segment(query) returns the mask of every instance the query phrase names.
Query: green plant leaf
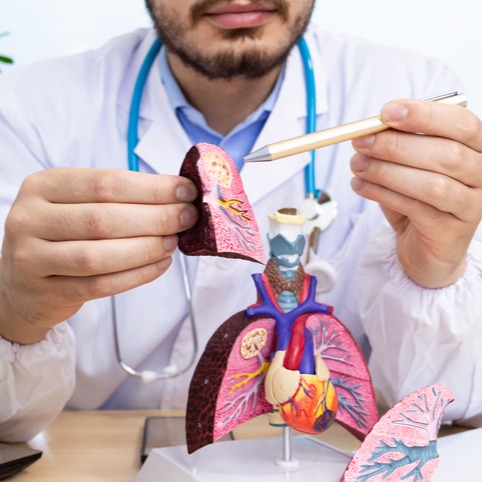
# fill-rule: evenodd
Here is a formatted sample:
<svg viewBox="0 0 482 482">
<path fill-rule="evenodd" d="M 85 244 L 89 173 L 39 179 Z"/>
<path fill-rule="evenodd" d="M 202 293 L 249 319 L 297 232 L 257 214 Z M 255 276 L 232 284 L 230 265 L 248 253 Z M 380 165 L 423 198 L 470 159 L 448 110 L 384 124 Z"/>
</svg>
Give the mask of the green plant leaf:
<svg viewBox="0 0 482 482">
<path fill-rule="evenodd" d="M 0 55 L 0 62 L 7 64 L 13 64 L 13 59 L 5 56 Z"/>
</svg>

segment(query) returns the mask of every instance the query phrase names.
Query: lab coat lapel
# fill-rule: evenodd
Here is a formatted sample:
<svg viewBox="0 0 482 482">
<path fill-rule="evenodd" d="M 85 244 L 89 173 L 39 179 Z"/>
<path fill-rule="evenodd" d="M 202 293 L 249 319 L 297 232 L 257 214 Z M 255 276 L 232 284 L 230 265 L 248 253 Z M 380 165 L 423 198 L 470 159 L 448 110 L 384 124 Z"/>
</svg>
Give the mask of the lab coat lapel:
<svg viewBox="0 0 482 482">
<path fill-rule="evenodd" d="M 246 163 L 241 172 L 244 188 L 250 202 L 254 204 L 282 184 L 287 180 L 292 177 L 307 165 L 310 159 L 309 154 L 304 153 L 295 156 L 271 162 Z M 276 140 L 281 140 L 284 133 L 289 133 L 290 138 L 303 134 L 302 122 L 294 118 L 288 119 L 275 119 L 266 126 L 262 134 L 255 145 L 254 150 Z M 271 113 L 270 120 L 276 113 L 276 109 Z"/>
<path fill-rule="evenodd" d="M 178 174 L 185 155 L 191 146 L 189 139 L 184 131 L 171 107 L 162 83 L 157 58 L 149 73 L 146 85 L 143 90 L 143 94 L 139 113 L 138 130 L 139 139 L 135 151 L 139 159 L 140 170 L 150 172 L 162 174 Z M 155 37 L 155 33 L 151 32 L 144 40 L 138 51 L 136 58 L 133 62 L 133 67 L 129 73 L 130 77 L 126 80 L 127 87 L 120 99 L 120 106 L 127 114 L 130 108 L 131 95 L 141 64 Z"/>
<path fill-rule="evenodd" d="M 150 122 L 145 133 L 140 140 L 135 151 L 141 161 L 146 166 L 140 170 L 162 174 L 178 175 L 183 160 L 191 145 L 189 140 L 182 129 L 178 125 L 177 119 L 173 119 L 169 120 L 167 115 L 165 119 L 157 119 Z"/>
</svg>

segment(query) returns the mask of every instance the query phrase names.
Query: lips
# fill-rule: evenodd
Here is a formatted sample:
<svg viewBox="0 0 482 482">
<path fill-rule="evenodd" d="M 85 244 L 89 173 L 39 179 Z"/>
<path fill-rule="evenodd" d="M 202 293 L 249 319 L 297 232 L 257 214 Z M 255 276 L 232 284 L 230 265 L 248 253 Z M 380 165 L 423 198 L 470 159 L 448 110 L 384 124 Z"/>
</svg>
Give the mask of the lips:
<svg viewBox="0 0 482 482">
<path fill-rule="evenodd" d="M 222 3 L 209 8 L 204 14 L 209 21 L 218 27 L 226 29 L 248 28 L 259 27 L 269 22 L 273 16 L 278 12 L 271 2 L 257 2 L 235 1 L 234 2 Z"/>
</svg>

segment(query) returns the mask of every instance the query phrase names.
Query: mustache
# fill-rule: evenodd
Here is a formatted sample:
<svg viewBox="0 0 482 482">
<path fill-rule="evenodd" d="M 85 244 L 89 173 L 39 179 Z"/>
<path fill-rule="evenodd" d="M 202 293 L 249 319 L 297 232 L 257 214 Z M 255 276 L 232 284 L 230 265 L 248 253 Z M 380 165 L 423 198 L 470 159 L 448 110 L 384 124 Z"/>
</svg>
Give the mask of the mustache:
<svg viewBox="0 0 482 482">
<path fill-rule="evenodd" d="M 210 9 L 219 5 L 225 5 L 231 3 L 231 0 L 201 0 L 193 5 L 190 10 L 191 21 L 193 26 L 200 21 L 201 17 Z M 253 7 L 268 8 L 276 10 L 284 20 L 288 19 L 289 2 L 286 0 L 252 0 L 251 4 Z"/>
</svg>

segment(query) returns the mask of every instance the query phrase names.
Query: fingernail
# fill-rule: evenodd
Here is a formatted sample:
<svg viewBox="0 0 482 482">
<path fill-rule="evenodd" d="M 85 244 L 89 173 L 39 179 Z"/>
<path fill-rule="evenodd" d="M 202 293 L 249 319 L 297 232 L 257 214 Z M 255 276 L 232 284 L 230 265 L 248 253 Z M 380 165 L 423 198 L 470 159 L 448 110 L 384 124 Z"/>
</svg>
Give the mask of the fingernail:
<svg viewBox="0 0 482 482">
<path fill-rule="evenodd" d="M 171 235 L 169 236 L 164 236 L 163 241 L 163 246 L 165 251 L 168 252 L 174 251 L 177 246 L 178 242 L 178 237 L 175 235 Z"/>
<path fill-rule="evenodd" d="M 351 166 L 352 170 L 359 172 L 360 172 L 364 171 L 367 167 L 368 165 L 368 161 L 366 157 L 362 155 L 354 155 L 351 160 Z"/>
<path fill-rule="evenodd" d="M 385 105 L 382 109 L 382 120 L 389 122 L 397 122 L 403 120 L 407 115 L 408 109 L 405 105 L 400 103 L 393 102 Z"/>
<path fill-rule="evenodd" d="M 187 205 L 182 211 L 180 215 L 180 222 L 181 228 L 189 228 L 194 225 L 198 218 L 198 213 L 196 208 L 192 205 Z"/>
<path fill-rule="evenodd" d="M 171 255 L 170 257 L 164 258 L 157 263 L 158 267 L 159 270 L 164 271 L 168 269 L 172 261 Z"/>
<path fill-rule="evenodd" d="M 365 182 L 364 180 L 358 177 L 355 177 L 351 179 L 351 186 L 354 191 L 358 191 L 361 190 Z"/>
<path fill-rule="evenodd" d="M 357 148 L 362 148 L 369 147 L 374 143 L 375 137 L 376 136 L 370 135 L 368 136 L 364 136 L 353 140 L 353 146 Z"/>
<path fill-rule="evenodd" d="M 194 185 L 190 182 L 186 182 L 179 185 L 176 189 L 175 193 L 178 201 L 181 202 L 190 202 L 197 198 L 197 191 Z"/>
</svg>

